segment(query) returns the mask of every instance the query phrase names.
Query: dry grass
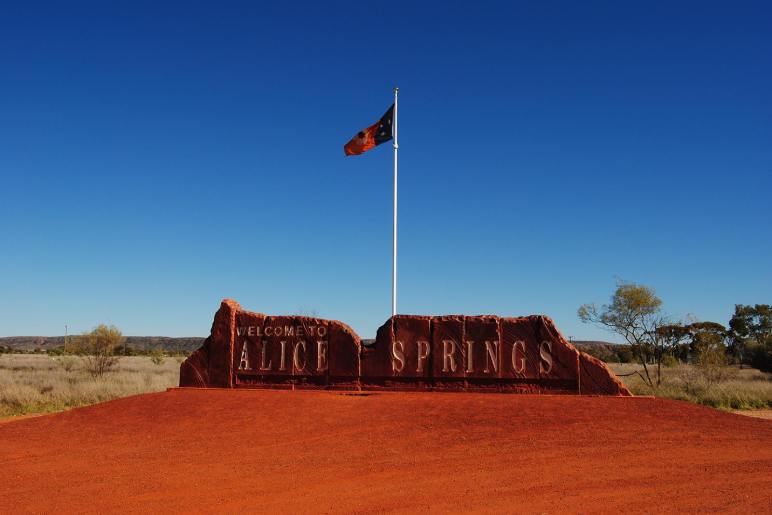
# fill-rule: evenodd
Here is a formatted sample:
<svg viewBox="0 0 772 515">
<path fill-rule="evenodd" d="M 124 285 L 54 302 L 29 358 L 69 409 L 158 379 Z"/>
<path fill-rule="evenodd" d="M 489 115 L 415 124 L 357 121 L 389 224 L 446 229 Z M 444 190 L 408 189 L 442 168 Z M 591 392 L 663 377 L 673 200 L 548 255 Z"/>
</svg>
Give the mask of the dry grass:
<svg viewBox="0 0 772 515">
<path fill-rule="evenodd" d="M 42 355 L 0 354 L 0 417 L 36 413 L 52 412 L 141 393 L 160 391 L 178 384 L 180 360 L 167 357 L 162 364 L 154 365 L 150 357 L 121 357 L 115 369 L 100 378 L 94 378 L 86 369 L 82 360 L 73 356 L 54 357 Z"/>
<path fill-rule="evenodd" d="M 723 409 L 753 409 L 772 408 L 772 374 L 768 374 L 755 369 L 740 369 L 736 367 L 723 367 L 719 378 L 715 372 L 706 374 L 704 370 L 692 365 L 679 365 L 671 367 L 663 367 L 662 372 L 663 379 L 660 387 L 655 392 L 650 388 L 636 375 L 621 377 L 626 386 L 636 395 L 654 395 L 665 398 L 688 401 Z M 627 374 L 642 370 L 641 365 L 612 363 L 608 364 L 616 374 Z"/>
</svg>

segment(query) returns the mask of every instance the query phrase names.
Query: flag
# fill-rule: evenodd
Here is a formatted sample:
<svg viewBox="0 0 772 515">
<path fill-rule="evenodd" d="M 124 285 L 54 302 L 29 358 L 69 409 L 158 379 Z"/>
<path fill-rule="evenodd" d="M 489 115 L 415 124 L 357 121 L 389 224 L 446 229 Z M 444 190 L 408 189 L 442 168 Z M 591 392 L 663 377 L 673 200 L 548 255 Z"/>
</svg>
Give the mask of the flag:
<svg viewBox="0 0 772 515">
<path fill-rule="evenodd" d="M 377 123 L 357 133 L 349 142 L 344 145 L 344 149 L 345 155 L 359 155 L 383 143 L 393 139 L 393 125 L 394 105 L 392 105 Z"/>
</svg>

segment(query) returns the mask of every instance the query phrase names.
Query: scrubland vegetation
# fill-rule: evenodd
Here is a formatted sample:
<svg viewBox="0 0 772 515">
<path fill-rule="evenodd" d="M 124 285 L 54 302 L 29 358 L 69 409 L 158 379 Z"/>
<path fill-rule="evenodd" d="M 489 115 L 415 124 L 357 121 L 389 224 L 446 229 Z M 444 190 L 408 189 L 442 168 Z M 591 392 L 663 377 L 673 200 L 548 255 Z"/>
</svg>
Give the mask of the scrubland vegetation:
<svg viewBox="0 0 772 515">
<path fill-rule="evenodd" d="M 52 412 L 105 401 L 130 395 L 164 390 L 178 385 L 179 367 L 182 357 L 168 358 L 155 365 L 151 357 L 118 357 L 111 369 L 98 377 L 93 374 L 85 360 L 73 355 L 55 356 L 28 354 L 0 354 L 0 417 L 36 413 Z"/>
<path fill-rule="evenodd" d="M 629 363 L 612 363 L 608 365 L 635 395 L 654 395 L 665 398 L 688 401 L 722 409 L 753 409 L 772 408 L 772 375 L 752 368 L 740 368 L 736 366 L 724 366 L 720 369 L 706 372 L 704 368 L 691 364 L 675 364 L 663 367 L 661 385 L 654 391 L 639 375 L 642 369 L 640 365 Z"/>
<path fill-rule="evenodd" d="M 147 352 L 145 356 L 119 356 L 119 352 L 126 353 L 125 340 L 120 330 L 113 326 L 99 325 L 91 331 L 71 338 L 66 347 L 53 348 L 46 354 L 13 354 L 0 352 L 0 417 L 26 414 L 51 412 L 105 401 L 130 395 L 160 391 L 179 384 L 179 366 L 185 356 L 167 356 L 163 349 L 157 348 Z"/>
<path fill-rule="evenodd" d="M 635 362 L 613 364 L 612 369 L 618 374 L 633 393 L 685 400 L 723 409 L 772 408 L 772 306 L 765 304 L 747 305 L 737 304 L 727 326 L 711 321 L 701 321 L 690 315 L 684 320 L 675 319 L 664 312 L 662 300 L 647 286 L 630 283 L 620 282 L 607 305 L 585 304 L 578 309 L 578 316 L 583 322 L 595 324 L 619 335 L 627 342 L 623 353 L 597 346 L 589 350 L 592 354 L 596 350 L 625 362 Z"/>
</svg>

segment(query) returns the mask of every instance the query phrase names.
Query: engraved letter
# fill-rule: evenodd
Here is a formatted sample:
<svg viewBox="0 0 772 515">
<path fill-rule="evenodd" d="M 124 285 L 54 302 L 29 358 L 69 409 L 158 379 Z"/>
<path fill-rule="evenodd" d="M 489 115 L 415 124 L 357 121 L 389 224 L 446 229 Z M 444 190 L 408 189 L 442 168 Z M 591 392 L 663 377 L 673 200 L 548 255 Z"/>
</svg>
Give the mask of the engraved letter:
<svg viewBox="0 0 772 515">
<path fill-rule="evenodd" d="M 306 341 L 302 340 L 297 342 L 294 349 L 293 358 L 293 364 L 296 371 L 303 371 L 306 366 Z M 300 356 L 300 352 L 301 346 L 303 353 L 303 359 L 301 365 Z"/>
<path fill-rule="evenodd" d="M 456 371 L 455 349 L 456 343 L 452 340 L 443 340 L 443 367 L 442 371 L 445 372 L 449 371 L 454 372 Z"/>
<path fill-rule="evenodd" d="M 260 371 L 266 371 L 271 370 L 272 363 L 270 359 L 266 365 L 266 357 L 268 345 L 268 340 L 262 340 L 261 364 Z"/>
<path fill-rule="evenodd" d="M 248 326 L 247 331 L 247 335 L 250 336 L 254 336 L 255 334 L 255 326 Z"/>
<path fill-rule="evenodd" d="M 239 366 L 239 370 L 247 370 L 251 368 L 249 363 L 248 350 L 248 344 L 247 340 L 244 340 L 242 352 Z"/>
<path fill-rule="evenodd" d="M 485 341 L 486 353 L 486 363 L 484 371 L 486 373 L 490 373 L 489 366 L 489 361 L 493 366 L 493 370 L 496 374 L 498 372 L 499 350 L 499 342 L 497 341 L 495 342 Z"/>
<path fill-rule="evenodd" d="M 424 362 L 430 353 L 430 346 L 429 342 L 421 340 L 417 340 L 417 360 L 418 360 L 416 373 L 422 373 L 424 370 Z"/>
<path fill-rule="evenodd" d="M 327 332 L 327 327 L 323 326 L 318 326 L 317 331 L 318 336 L 322 337 L 326 336 Z"/>
<path fill-rule="evenodd" d="M 287 342 L 282 340 L 280 343 L 281 347 L 280 361 L 280 365 L 279 370 L 281 371 L 285 371 L 286 369 L 286 346 Z"/>
<path fill-rule="evenodd" d="M 237 327 L 237 335 L 240 336 L 244 335 L 246 328 L 242 326 L 243 327 Z"/>
<path fill-rule="evenodd" d="M 404 346 L 403 342 L 399 341 L 395 341 L 392 345 L 392 363 L 393 373 L 397 373 L 401 372 L 404 368 L 405 364 L 404 351 Z"/>
<path fill-rule="evenodd" d="M 513 371 L 518 374 L 524 374 L 526 365 L 525 354 L 525 344 L 523 340 L 519 340 L 514 342 L 512 350 L 511 360 Z M 520 347 L 522 356 L 518 358 L 517 355 L 517 349 Z"/>
<path fill-rule="evenodd" d="M 539 352 L 541 360 L 540 361 L 540 374 L 549 374 L 552 368 L 553 362 L 551 354 L 551 342 L 544 340 L 540 345 Z"/>
<path fill-rule="evenodd" d="M 466 373 L 474 373 L 473 360 L 473 351 L 474 341 L 466 340 L 467 350 L 467 364 Z"/>
<path fill-rule="evenodd" d="M 321 340 L 317 340 L 317 371 L 320 372 L 327 370 L 328 366 L 328 362 L 327 353 L 328 345 L 327 341 Z"/>
</svg>

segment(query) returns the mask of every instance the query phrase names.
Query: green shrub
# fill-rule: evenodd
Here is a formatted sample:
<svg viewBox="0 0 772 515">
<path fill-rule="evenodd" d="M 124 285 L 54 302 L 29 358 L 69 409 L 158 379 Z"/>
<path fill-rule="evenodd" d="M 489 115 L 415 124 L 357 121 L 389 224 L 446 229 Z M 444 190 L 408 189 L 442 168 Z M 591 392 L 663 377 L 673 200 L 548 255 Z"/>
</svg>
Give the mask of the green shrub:
<svg viewBox="0 0 772 515">
<path fill-rule="evenodd" d="M 156 365 L 161 365 L 164 361 L 166 356 L 164 351 L 162 347 L 157 347 L 147 352 L 152 362 Z"/>
<path fill-rule="evenodd" d="M 662 365 L 666 367 L 674 367 L 678 365 L 679 365 L 679 361 L 676 357 L 671 354 L 665 354 L 662 359 Z"/>
<path fill-rule="evenodd" d="M 751 357 L 751 364 L 753 367 L 766 372 L 772 372 L 772 342 L 766 342 L 766 344 L 754 346 L 748 350 Z"/>
</svg>

